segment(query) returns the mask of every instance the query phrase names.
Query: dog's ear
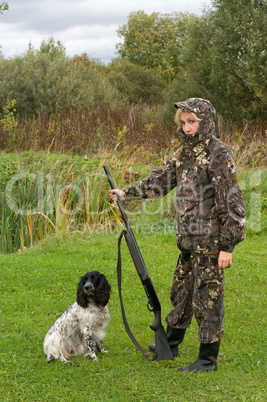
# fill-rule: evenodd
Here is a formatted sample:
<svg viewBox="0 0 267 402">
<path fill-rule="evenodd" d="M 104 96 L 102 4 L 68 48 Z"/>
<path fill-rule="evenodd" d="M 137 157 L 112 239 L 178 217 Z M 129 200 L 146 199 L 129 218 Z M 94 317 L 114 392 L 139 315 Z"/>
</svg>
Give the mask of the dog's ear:
<svg viewBox="0 0 267 402">
<path fill-rule="evenodd" d="M 86 296 L 84 292 L 83 285 L 83 277 L 81 277 L 77 289 L 77 302 L 81 307 L 86 308 L 88 305 L 88 301 Z"/>
<path fill-rule="evenodd" d="M 98 304 L 104 306 L 108 303 L 110 296 L 111 290 L 111 286 L 108 281 L 104 275 L 100 274 L 100 281 L 98 285 L 97 289 L 95 293 L 95 297 L 94 297 L 96 304 Z"/>
</svg>

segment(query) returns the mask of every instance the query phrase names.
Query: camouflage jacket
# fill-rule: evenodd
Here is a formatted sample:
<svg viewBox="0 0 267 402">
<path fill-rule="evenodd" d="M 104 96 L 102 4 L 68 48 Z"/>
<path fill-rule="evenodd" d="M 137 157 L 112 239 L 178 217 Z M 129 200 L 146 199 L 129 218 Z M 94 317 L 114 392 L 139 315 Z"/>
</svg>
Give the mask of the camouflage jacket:
<svg viewBox="0 0 267 402">
<path fill-rule="evenodd" d="M 182 132 L 182 147 L 168 160 L 161 166 L 155 169 L 145 178 L 135 183 L 124 191 L 126 199 L 139 198 L 151 198 L 164 196 L 176 187 L 176 211 L 175 216 L 177 240 L 178 247 L 183 251 L 216 254 L 220 251 L 232 252 L 235 245 L 244 239 L 245 207 L 237 180 L 234 161 L 230 149 L 213 135 L 213 129 L 207 129 L 207 121 L 202 117 L 198 134 L 189 140 Z"/>
</svg>

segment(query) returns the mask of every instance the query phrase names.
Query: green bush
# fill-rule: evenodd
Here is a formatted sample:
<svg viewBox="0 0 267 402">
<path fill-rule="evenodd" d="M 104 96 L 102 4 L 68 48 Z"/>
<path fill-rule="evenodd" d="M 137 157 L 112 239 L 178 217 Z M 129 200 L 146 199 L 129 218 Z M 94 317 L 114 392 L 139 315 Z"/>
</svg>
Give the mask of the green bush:
<svg viewBox="0 0 267 402">
<path fill-rule="evenodd" d="M 80 110 L 89 110 L 92 106 L 99 107 L 106 105 L 115 105 L 122 102 L 116 91 L 102 73 L 100 67 L 95 63 L 86 64 L 79 62 L 75 59 L 71 59 L 65 56 L 62 51 L 52 57 L 49 52 L 41 51 L 35 51 L 30 47 L 26 54 L 12 59 L 8 59 L 0 58 L 0 113 L 3 113 L 3 109 L 7 99 L 15 99 L 17 103 L 16 110 L 19 115 L 42 115 L 59 114 L 66 110 L 73 108 Z"/>
<path fill-rule="evenodd" d="M 153 104 L 163 102 L 163 92 L 166 87 L 166 83 L 162 77 L 153 69 L 149 69 L 142 66 L 131 63 L 127 61 L 119 61 L 109 65 L 109 72 L 107 75 L 108 79 L 112 85 L 118 89 L 122 97 L 126 97 L 129 103 L 137 103 L 141 101 Z"/>
</svg>

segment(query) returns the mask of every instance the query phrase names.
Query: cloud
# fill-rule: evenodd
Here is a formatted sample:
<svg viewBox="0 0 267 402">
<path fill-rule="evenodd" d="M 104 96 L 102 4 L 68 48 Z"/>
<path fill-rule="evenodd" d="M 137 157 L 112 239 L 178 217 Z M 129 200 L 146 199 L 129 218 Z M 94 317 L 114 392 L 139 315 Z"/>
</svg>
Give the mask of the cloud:
<svg viewBox="0 0 267 402">
<path fill-rule="evenodd" d="M 101 25 L 93 25 L 89 26 L 77 26 L 73 28 L 67 30 L 63 32 L 58 32 L 57 38 L 63 43 L 67 44 L 68 54 L 75 55 L 79 54 L 86 53 L 93 58 L 100 59 L 102 62 L 107 63 L 113 58 L 115 57 L 114 53 L 116 49 L 116 45 L 119 41 L 116 33 L 117 25 L 107 25 L 109 26 Z"/>
<path fill-rule="evenodd" d="M 17 54 L 24 53 L 27 49 L 30 41 L 35 48 L 39 48 L 41 42 L 53 36 L 56 41 L 60 40 L 66 48 L 67 54 L 71 56 L 78 54 L 87 53 L 90 57 L 97 58 L 106 63 L 115 57 L 116 44 L 120 42 L 117 33 L 118 28 L 127 22 L 130 13 L 143 10 L 148 14 L 154 12 L 168 13 L 175 12 L 188 12 L 196 14 L 200 14 L 204 4 L 209 5 L 211 0 L 176 0 L 148 0 L 144 1 L 138 0 L 117 0 L 113 2 L 106 0 L 97 1 L 93 0 L 44 0 L 40 1 L 32 0 L 9 0 L 9 10 L 0 16 L 0 43 L 5 57 L 12 57 Z"/>
<path fill-rule="evenodd" d="M 5 22 L 11 23 L 15 23 L 19 29 L 29 29 L 46 34 L 50 33 L 51 31 L 56 32 L 61 31 L 79 25 L 88 25 L 97 24 L 101 25 L 118 24 L 124 21 L 126 16 L 128 7 L 124 6 L 130 1 L 117 1 L 115 8 L 109 0 L 104 0 L 97 2 L 94 0 L 60 0 L 54 1 L 48 0 L 44 0 L 40 2 L 29 0 L 14 0 L 9 10 L 5 15 Z M 132 3 L 138 3 L 136 0 Z"/>
</svg>

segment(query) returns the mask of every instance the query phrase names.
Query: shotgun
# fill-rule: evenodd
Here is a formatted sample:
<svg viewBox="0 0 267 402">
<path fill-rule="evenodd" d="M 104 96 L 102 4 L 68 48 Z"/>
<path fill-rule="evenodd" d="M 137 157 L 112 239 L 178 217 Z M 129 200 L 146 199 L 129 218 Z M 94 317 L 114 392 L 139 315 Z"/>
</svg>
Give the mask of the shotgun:
<svg viewBox="0 0 267 402">
<path fill-rule="evenodd" d="M 122 231 L 136 269 L 142 283 L 148 299 L 147 306 L 149 310 L 154 313 L 154 322 L 149 326 L 155 333 L 155 340 L 157 355 L 157 360 L 172 360 L 173 356 L 168 342 L 166 334 L 161 321 L 161 306 L 157 295 L 138 246 L 131 228 L 120 198 L 118 197 L 117 203 L 125 225 L 127 230 Z M 110 185 L 112 189 L 117 189 L 108 168 L 105 164 L 104 169 Z"/>
</svg>

